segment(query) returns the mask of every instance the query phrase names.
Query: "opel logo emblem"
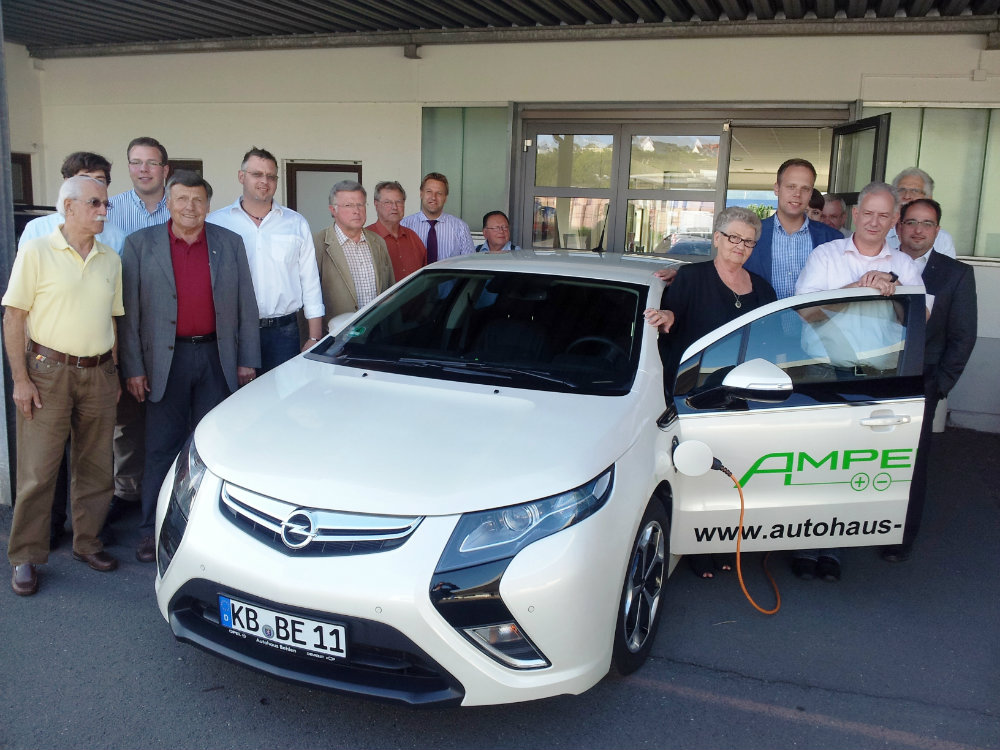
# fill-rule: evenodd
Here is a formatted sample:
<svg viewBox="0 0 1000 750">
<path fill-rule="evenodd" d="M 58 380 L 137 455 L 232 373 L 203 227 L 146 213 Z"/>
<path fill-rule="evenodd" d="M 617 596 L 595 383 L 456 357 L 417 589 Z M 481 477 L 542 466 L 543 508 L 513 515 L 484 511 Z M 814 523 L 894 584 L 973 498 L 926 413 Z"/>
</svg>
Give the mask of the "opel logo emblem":
<svg viewBox="0 0 1000 750">
<path fill-rule="evenodd" d="M 308 545 L 318 534 L 312 515 L 306 511 L 300 510 L 295 510 L 281 523 L 281 537 L 284 544 L 291 549 L 301 549 Z"/>
</svg>

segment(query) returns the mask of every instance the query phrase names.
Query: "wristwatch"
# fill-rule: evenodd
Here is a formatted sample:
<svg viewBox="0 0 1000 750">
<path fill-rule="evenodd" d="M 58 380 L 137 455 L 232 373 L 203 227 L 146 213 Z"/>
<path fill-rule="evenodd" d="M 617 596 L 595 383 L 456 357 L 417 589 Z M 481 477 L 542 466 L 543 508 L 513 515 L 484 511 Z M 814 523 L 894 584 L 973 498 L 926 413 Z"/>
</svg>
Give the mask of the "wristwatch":
<svg viewBox="0 0 1000 750">
<path fill-rule="evenodd" d="M 899 278 L 898 274 L 892 271 L 889 272 L 890 280 L 893 284 L 894 283 L 898 282 Z"/>
</svg>

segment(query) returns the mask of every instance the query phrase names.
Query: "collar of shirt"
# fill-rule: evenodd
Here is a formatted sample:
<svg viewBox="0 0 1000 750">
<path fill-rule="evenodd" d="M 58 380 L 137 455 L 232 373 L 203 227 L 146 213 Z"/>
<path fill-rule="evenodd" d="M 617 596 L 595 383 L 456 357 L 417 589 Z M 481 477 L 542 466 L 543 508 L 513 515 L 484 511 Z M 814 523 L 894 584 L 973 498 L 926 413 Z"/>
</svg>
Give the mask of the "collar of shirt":
<svg viewBox="0 0 1000 750">
<path fill-rule="evenodd" d="M 808 233 L 809 229 L 809 220 L 807 216 L 803 216 L 803 223 L 799 229 L 792 233 L 788 233 L 784 228 L 777 216 L 775 213 L 775 225 L 774 229 L 777 233 L 779 231 L 787 236 L 794 236 L 799 235 L 805 232 Z"/>
<path fill-rule="evenodd" d="M 336 223 L 333 223 L 338 240 L 342 246 L 348 243 L 359 246 L 368 244 L 363 229 L 361 232 L 360 241 L 354 241 L 346 235 Z"/>
<path fill-rule="evenodd" d="M 134 204 L 137 208 L 141 208 L 149 213 L 155 213 L 164 207 L 165 207 L 167 200 L 167 195 L 165 191 L 164 194 L 158 202 L 156 207 L 153 212 L 148 212 L 145 203 L 138 195 L 134 188 L 126 193 L 128 197 L 127 199 Z"/>
<path fill-rule="evenodd" d="M 850 242 L 845 244 L 844 253 L 853 253 L 863 259 L 870 261 L 880 258 L 891 258 L 891 250 L 887 242 L 883 240 L 883 245 L 880 251 L 875 255 L 869 255 L 862 252 L 857 246 L 855 242 L 854 236 L 852 233 Z"/>
<path fill-rule="evenodd" d="M 109 249 L 94 236 L 92 247 L 86 258 L 82 258 L 77 252 L 69 243 L 62 231 L 64 225 L 60 224 L 49 236 L 50 247 L 55 250 L 61 250 L 70 252 L 85 265 L 97 253 L 102 253 Z"/>
</svg>

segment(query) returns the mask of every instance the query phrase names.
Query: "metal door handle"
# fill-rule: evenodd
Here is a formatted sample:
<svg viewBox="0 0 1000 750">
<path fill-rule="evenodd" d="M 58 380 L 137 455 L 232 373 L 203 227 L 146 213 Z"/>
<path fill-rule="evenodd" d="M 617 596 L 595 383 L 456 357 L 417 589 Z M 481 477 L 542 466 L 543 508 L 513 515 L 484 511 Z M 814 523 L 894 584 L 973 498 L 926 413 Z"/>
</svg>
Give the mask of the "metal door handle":
<svg viewBox="0 0 1000 750">
<path fill-rule="evenodd" d="M 860 420 L 860 424 L 864 426 L 875 427 L 890 426 L 909 423 L 912 419 L 906 415 L 890 415 L 886 416 L 871 417 Z"/>
</svg>

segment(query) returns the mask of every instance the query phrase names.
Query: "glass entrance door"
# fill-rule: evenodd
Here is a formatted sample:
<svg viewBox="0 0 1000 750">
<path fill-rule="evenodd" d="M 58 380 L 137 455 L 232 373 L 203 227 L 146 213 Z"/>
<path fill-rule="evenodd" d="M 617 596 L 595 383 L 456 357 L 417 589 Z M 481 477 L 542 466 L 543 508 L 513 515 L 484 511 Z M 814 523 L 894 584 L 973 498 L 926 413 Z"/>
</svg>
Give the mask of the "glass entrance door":
<svg viewBox="0 0 1000 750">
<path fill-rule="evenodd" d="M 524 144 L 523 197 L 519 244 L 527 248 L 670 253 L 705 257 L 711 254 L 711 227 L 716 204 L 724 195 L 724 180 L 719 181 L 719 164 L 728 160 L 728 140 L 723 123 L 664 125 L 546 122 L 529 123 Z"/>
</svg>

